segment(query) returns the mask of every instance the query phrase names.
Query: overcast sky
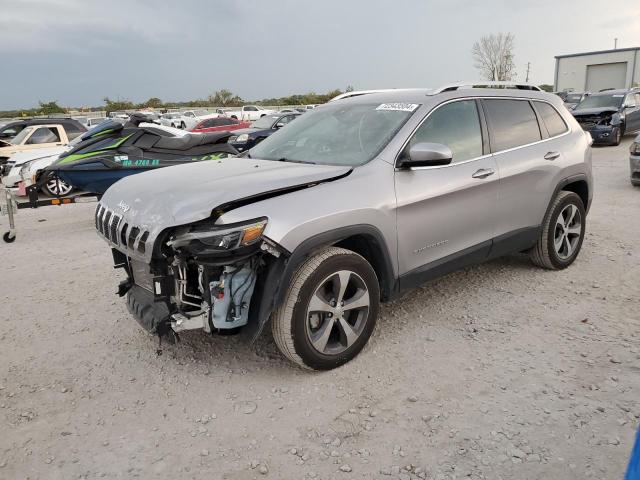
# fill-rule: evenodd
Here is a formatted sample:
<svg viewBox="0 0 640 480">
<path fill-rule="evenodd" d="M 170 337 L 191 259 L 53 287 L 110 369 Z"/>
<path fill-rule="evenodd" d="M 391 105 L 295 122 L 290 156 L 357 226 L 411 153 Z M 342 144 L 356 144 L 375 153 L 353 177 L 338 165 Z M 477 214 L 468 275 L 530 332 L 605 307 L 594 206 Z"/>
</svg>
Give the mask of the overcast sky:
<svg viewBox="0 0 640 480">
<path fill-rule="evenodd" d="M 470 52 L 475 40 L 488 33 L 511 32 L 515 34 L 515 58 L 519 79 L 524 81 L 527 62 L 531 62 L 530 81 L 537 83 L 553 83 L 554 55 L 613 48 L 615 36 L 619 47 L 640 46 L 640 0 L 480 0 L 99 0 L 0 0 L 0 86 L 0 109 L 36 106 L 38 101 L 56 100 L 64 106 L 101 105 L 103 96 L 120 97 L 139 102 L 155 96 L 167 101 L 201 98 L 224 87 L 249 100 L 313 91 L 322 92 L 351 85 L 357 88 L 431 87 L 450 82 L 477 78 Z"/>
</svg>

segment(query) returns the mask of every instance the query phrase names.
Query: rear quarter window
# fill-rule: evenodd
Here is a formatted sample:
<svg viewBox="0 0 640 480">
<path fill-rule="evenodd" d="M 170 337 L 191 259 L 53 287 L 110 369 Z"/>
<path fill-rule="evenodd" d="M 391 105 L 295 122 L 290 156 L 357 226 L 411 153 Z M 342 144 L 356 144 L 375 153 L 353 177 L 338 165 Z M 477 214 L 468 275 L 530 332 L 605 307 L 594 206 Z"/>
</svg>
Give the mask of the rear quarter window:
<svg viewBox="0 0 640 480">
<path fill-rule="evenodd" d="M 568 129 L 567 125 L 559 113 L 549 103 L 535 101 L 534 104 L 543 122 L 546 127 L 550 137 L 554 137 L 565 133 Z"/>
<path fill-rule="evenodd" d="M 539 125 L 535 113 L 528 100 L 496 99 L 483 100 L 489 123 L 491 147 L 493 152 L 501 151 L 536 142 L 542 139 Z"/>
</svg>

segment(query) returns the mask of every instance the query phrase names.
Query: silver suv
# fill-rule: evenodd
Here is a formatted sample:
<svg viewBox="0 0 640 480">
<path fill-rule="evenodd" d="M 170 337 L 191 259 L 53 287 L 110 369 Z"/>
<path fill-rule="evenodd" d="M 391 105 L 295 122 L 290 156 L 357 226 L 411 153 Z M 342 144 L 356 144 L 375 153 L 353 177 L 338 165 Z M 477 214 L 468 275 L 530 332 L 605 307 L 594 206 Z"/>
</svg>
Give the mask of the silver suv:
<svg viewBox="0 0 640 480">
<path fill-rule="evenodd" d="M 209 333 L 241 332 L 254 341 L 269 321 L 275 341 L 284 355 L 297 364 L 312 369 L 331 369 L 347 362 L 360 352 L 373 332 L 381 304 L 426 281 L 469 265 L 515 252 L 528 252 L 534 264 L 549 269 L 564 269 L 578 256 L 585 233 L 586 217 L 592 197 L 591 137 L 580 128 L 559 97 L 522 85 L 511 88 L 479 88 L 457 85 L 434 90 L 400 90 L 364 94 L 334 101 L 314 109 L 238 157 L 161 169 L 122 179 L 107 191 L 96 210 L 95 226 L 112 248 L 115 265 L 124 269 L 128 278 L 119 285 L 119 295 L 126 295 L 129 310 L 146 330 L 173 341 L 182 330 L 201 329 Z"/>
</svg>

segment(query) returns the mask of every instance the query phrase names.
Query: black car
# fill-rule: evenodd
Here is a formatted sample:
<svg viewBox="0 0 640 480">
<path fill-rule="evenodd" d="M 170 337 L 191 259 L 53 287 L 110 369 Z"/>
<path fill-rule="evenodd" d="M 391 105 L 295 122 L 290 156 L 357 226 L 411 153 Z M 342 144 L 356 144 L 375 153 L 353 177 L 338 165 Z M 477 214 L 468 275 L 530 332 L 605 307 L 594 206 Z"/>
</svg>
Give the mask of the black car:
<svg viewBox="0 0 640 480">
<path fill-rule="evenodd" d="M 624 134 L 640 131 L 640 89 L 609 89 L 591 94 L 579 103 L 571 112 L 584 130 L 590 132 L 595 143 L 613 145 L 619 145 Z"/>
<path fill-rule="evenodd" d="M 287 113 L 281 114 L 266 115 L 254 122 L 250 128 L 235 130 L 234 135 L 229 138 L 228 143 L 232 144 L 238 151 L 242 152 L 251 148 L 279 129 L 292 121 L 302 113 Z"/>
<path fill-rule="evenodd" d="M 0 140 L 8 141 L 13 138 L 26 127 L 35 125 L 52 124 L 59 124 L 63 126 L 69 139 L 72 140 L 88 130 L 87 128 L 78 121 L 70 118 L 33 118 L 35 119 L 12 120 L 5 123 L 0 126 Z"/>
</svg>

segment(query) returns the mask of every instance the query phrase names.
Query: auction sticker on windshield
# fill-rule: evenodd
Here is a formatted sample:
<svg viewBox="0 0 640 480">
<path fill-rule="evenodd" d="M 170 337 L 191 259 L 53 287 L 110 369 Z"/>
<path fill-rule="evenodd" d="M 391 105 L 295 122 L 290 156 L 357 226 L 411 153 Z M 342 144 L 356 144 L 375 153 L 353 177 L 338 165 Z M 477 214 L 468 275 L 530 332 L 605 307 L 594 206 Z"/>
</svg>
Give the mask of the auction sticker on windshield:
<svg viewBox="0 0 640 480">
<path fill-rule="evenodd" d="M 387 104 L 382 104 L 377 107 L 376 110 L 397 111 L 403 111 L 412 112 L 419 107 L 419 104 L 401 103 L 385 103 Z"/>
</svg>

